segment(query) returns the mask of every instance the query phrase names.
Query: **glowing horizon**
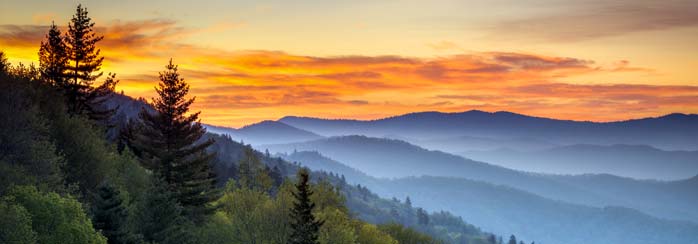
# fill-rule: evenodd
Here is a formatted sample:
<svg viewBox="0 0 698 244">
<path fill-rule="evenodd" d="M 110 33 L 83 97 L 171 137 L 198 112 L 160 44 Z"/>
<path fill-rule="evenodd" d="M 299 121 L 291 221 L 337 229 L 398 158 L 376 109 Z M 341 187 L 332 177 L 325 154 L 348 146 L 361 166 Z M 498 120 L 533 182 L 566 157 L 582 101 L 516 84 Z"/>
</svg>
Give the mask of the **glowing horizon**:
<svg viewBox="0 0 698 244">
<path fill-rule="evenodd" d="M 99 1 L 84 3 L 104 40 L 97 44 L 106 59 L 101 71 L 117 73 L 120 83 L 116 89 L 134 97 L 152 98 L 158 75 L 171 56 L 191 86 L 191 95 L 198 98 L 192 109 L 202 111 L 202 122 L 224 126 L 237 127 L 265 120 L 275 120 L 284 116 L 299 116 L 346 119 L 375 119 L 422 111 L 456 112 L 472 110 L 505 111 L 541 117 L 602 122 L 661 116 L 672 113 L 698 113 L 698 57 L 698 18 L 689 10 L 698 7 L 698 3 L 681 1 L 626 1 L 627 5 L 596 2 L 560 2 L 545 9 L 517 2 L 513 7 L 476 1 L 465 7 L 457 1 L 440 0 L 438 4 L 417 3 L 412 1 L 379 1 L 364 5 L 342 4 L 329 5 L 305 3 L 289 6 L 275 2 L 260 4 L 245 1 L 173 7 L 165 12 L 154 3 L 145 4 L 137 11 L 123 10 L 140 4 L 129 1 L 118 6 Z M 74 10 L 74 4 L 8 2 L 16 11 L 0 16 L 0 50 L 5 51 L 11 62 L 36 62 L 38 48 L 51 20 L 64 27 Z M 201 19 L 185 14 L 191 11 L 209 11 L 210 17 Z M 395 14 L 386 14 L 387 9 L 398 6 Z M 471 14 L 466 16 L 454 11 L 459 9 Z M 235 19 L 225 11 L 234 9 Z M 438 11 L 432 17 L 426 10 Z"/>
</svg>

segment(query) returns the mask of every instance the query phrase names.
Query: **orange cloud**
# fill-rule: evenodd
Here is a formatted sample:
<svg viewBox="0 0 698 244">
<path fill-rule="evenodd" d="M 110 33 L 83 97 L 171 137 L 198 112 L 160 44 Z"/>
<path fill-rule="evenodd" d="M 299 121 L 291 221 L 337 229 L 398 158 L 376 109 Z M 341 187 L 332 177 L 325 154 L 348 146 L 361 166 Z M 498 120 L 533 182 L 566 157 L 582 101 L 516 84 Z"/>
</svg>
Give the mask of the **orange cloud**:
<svg viewBox="0 0 698 244">
<path fill-rule="evenodd" d="M 180 42 L 183 37 L 195 37 L 200 31 L 182 28 L 172 20 L 155 19 L 129 22 L 115 21 L 96 29 L 105 37 L 99 45 L 106 57 L 104 71 L 118 73 L 121 82 L 117 88 L 133 96 L 153 97 L 153 88 L 157 83 L 157 74 L 171 56 L 179 64 L 182 75 L 191 85 L 191 94 L 197 97 L 194 109 L 201 110 L 204 122 L 229 126 L 239 126 L 265 119 L 274 119 L 287 115 L 369 119 L 423 110 L 458 111 L 476 109 L 492 111 L 505 110 L 533 115 L 569 119 L 605 121 L 658 115 L 673 112 L 698 112 L 698 86 L 646 85 L 613 84 L 599 85 L 572 84 L 565 80 L 582 75 L 627 72 L 649 72 L 644 68 L 631 66 L 628 61 L 621 61 L 608 67 L 601 66 L 590 60 L 523 53 L 501 52 L 485 52 L 430 58 L 391 56 L 363 56 L 359 55 L 328 57 L 294 55 L 279 51 L 231 51 L 206 48 Z M 0 26 L 0 43 L 3 47 L 35 53 L 48 27 L 44 26 L 6 26 Z"/>
</svg>

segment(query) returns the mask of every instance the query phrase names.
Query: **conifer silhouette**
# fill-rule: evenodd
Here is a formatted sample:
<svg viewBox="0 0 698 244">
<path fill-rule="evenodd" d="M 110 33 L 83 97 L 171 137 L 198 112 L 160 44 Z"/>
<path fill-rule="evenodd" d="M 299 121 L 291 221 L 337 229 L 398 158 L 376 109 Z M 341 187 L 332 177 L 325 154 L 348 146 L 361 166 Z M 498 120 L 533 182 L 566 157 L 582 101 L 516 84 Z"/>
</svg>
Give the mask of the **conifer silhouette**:
<svg viewBox="0 0 698 244">
<path fill-rule="evenodd" d="M 215 188 L 215 177 L 209 165 L 215 156 L 205 150 L 214 143 L 212 139 L 196 144 L 206 131 L 198 120 L 199 112 L 187 115 L 190 105 L 194 102 L 194 98 L 186 99 L 190 87 L 179 75 L 177 66 L 170 61 L 165 71 L 160 73 L 160 82 L 156 88 L 159 97 L 154 98 L 153 105 L 155 112 L 151 113 L 143 109 L 140 114 L 142 122 L 130 143 L 141 159 L 142 164 L 147 168 L 161 175 L 167 185 L 183 208 L 185 215 L 195 222 L 214 211 L 211 203 L 217 198 L 218 192 Z"/>
<path fill-rule="evenodd" d="M 312 212 L 316 205 L 309 199 L 313 193 L 310 188 L 309 179 L 309 174 L 307 169 L 301 169 L 298 174 L 298 182 L 296 185 L 296 192 L 293 193 L 295 200 L 291 213 L 291 217 L 292 221 L 291 226 L 293 231 L 288 242 L 290 244 L 317 244 L 319 228 L 323 225 L 323 221 L 316 220 Z"/>
</svg>

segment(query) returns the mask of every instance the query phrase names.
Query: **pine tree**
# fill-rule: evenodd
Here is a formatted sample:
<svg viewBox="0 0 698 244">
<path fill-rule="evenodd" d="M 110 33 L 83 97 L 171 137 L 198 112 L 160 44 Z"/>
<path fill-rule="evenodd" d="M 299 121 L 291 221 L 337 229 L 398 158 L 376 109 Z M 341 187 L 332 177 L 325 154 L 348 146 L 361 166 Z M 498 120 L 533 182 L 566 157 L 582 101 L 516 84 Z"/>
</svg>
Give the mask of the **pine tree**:
<svg viewBox="0 0 698 244">
<path fill-rule="evenodd" d="M 508 244 L 517 244 L 517 240 L 515 236 L 513 235 L 510 236 L 510 241 L 509 239 Z"/>
<path fill-rule="evenodd" d="M 184 228 L 186 221 L 182 214 L 182 208 L 169 190 L 165 182 L 156 177 L 151 187 L 147 192 L 146 196 L 137 212 L 138 229 L 144 240 L 149 243 L 184 243 L 191 239 L 189 235 Z"/>
<path fill-rule="evenodd" d="M 161 175 L 168 186 L 184 209 L 185 214 L 193 221 L 199 222 L 202 217 L 212 213 L 215 209 L 210 205 L 219 195 L 215 188 L 215 178 L 210 165 L 215 155 L 207 153 L 206 149 L 215 142 L 212 139 L 196 144 L 206 131 L 200 123 L 198 118 L 200 111 L 187 115 L 190 105 L 194 102 L 194 98 L 189 99 L 185 98 L 189 90 L 189 85 L 180 77 L 176 66 L 170 61 L 165 71 L 160 73 L 160 82 L 156 88 L 159 97 L 153 99 L 154 114 L 143 109 L 140 114 L 142 125 L 134 139 L 129 143 L 139 155 L 143 166 Z"/>
<path fill-rule="evenodd" d="M 78 5 L 76 11 L 71 20 L 65 41 L 67 45 L 70 62 L 68 69 L 73 83 L 76 84 L 90 85 L 103 74 L 100 70 L 104 57 L 100 57 L 100 50 L 96 48 L 96 43 L 102 40 L 104 36 L 97 36 L 93 29 L 95 24 L 88 15 L 88 11 L 80 5 Z"/>
<path fill-rule="evenodd" d="M 278 166 L 274 166 L 270 171 L 269 169 L 269 176 L 273 181 L 273 185 L 276 187 L 278 187 L 283 183 L 284 179 L 283 175 L 281 171 Z"/>
<path fill-rule="evenodd" d="M 426 225 L 425 226 L 429 224 L 429 216 L 427 212 L 423 209 L 422 208 L 418 208 L 417 211 L 418 224 L 422 225 Z"/>
<path fill-rule="evenodd" d="M 490 234 L 488 237 L 488 243 L 491 244 L 497 244 L 497 242 L 496 238 L 494 234 Z"/>
<path fill-rule="evenodd" d="M 5 53 L 2 51 L 0 51 L 0 74 L 2 74 L 3 75 L 8 73 L 9 65 L 9 64 L 6 57 Z"/>
<path fill-rule="evenodd" d="M 248 146 L 243 149 L 243 156 L 238 163 L 238 174 L 239 178 L 238 182 L 241 187 L 258 191 L 266 192 L 270 190 L 273 184 L 273 180 L 269 175 L 257 154 L 251 147 Z"/>
<path fill-rule="evenodd" d="M 295 201 L 291 210 L 291 226 L 293 231 L 288 242 L 290 244 L 318 244 L 318 238 L 319 228 L 322 226 L 323 222 L 315 219 L 315 217 L 312 212 L 316 205 L 309 199 L 313 193 L 310 189 L 309 180 L 309 174 L 307 169 L 301 169 L 298 174 L 298 182 L 296 185 L 296 190 L 293 194 Z"/>
<path fill-rule="evenodd" d="M 119 82 L 115 78 L 115 74 L 109 74 L 104 83 L 94 88 L 93 85 L 94 81 L 103 75 L 103 71 L 99 73 L 104 57 L 100 56 L 100 50 L 96 47 L 96 43 L 102 40 L 103 36 L 97 36 L 93 29 L 95 24 L 88 15 L 88 11 L 79 4 L 76 11 L 69 24 L 69 28 L 64 40 L 67 55 L 66 78 L 65 84 L 61 87 L 67 97 L 68 109 L 69 113 L 74 114 L 87 114 L 91 119 L 99 121 L 106 121 L 113 115 L 114 109 L 109 110 L 102 107 L 105 97 L 113 92 L 115 85 Z"/>
<path fill-rule="evenodd" d="M 39 53 L 39 59 L 41 75 L 43 78 L 51 84 L 57 87 L 64 87 L 66 84 L 66 70 L 68 63 L 68 59 L 66 47 L 61 32 L 53 22 L 46 37 L 46 40 L 41 42 Z"/>
<path fill-rule="evenodd" d="M 128 213 L 119 190 L 109 183 L 104 183 L 96 190 L 98 190 L 92 211 L 94 215 L 93 218 L 94 227 L 102 232 L 102 233 L 107 239 L 109 244 L 136 243 L 135 236 L 130 233 L 126 225 L 127 223 Z"/>
</svg>

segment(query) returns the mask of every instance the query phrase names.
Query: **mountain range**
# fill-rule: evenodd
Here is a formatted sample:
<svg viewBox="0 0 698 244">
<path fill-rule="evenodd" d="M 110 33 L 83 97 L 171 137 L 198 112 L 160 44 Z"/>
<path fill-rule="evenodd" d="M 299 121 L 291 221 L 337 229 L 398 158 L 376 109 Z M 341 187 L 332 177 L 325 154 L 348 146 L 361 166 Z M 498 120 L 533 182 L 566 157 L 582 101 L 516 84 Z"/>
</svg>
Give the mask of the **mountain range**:
<svg viewBox="0 0 698 244">
<path fill-rule="evenodd" d="M 268 120 L 245 126 L 238 129 L 233 128 L 209 125 L 205 125 L 207 130 L 213 133 L 230 135 L 234 139 L 255 145 L 274 143 L 281 143 L 303 141 L 324 138 L 312 132 L 296 128 L 280 122 Z"/>
<path fill-rule="evenodd" d="M 631 208 L 616 206 L 605 206 L 593 207 L 551 199 L 513 187 L 454 177 L 431 176 L 409 177 L 394 179 L 384 179 L 372 177 L 360 171 L 329 158 L 315 151 L 297 151 L 289 154 L 277 154 L 287 160 L 297 162 L 312 169 L 334 172 L 346 176 L 347 181 L 368 187 L 383 197 L 392 197 L 400 199 L 410 198 L 413 205 L 432 211 L 446 210 L 462 217 L 469 222 L 496 233 L 513 233 L 522 238 L 534 240 L 539 243 L 691 243 L 698 237 L 697 227 L 695 223 L 684 221 L 674 221 L 653 217 Z M 695 182 L 677 182 L 677 184 L 691 183 L 685 187 L 667 186 L 667 188 L 690 190 L 689 186 L 694 186 Z M 581 186 L 586 179 L 573 178 Z M 599 184 L 609 184 L 608 179 Z M 617 188 L 623 184 L 615 184 Z"/>
<path fill-rule="evenodd" d="M 679 181 L 638 180 L 610 175 L 598 174 L 580 176 L 543 174 L 518 171 L 438 151 L 428 150 L 399 140 L 361 136 L 342 136 L 297 143 L 262 146 L 258 149 L 282 153 L 297 151 L 315 151 L 374 177 L 394 179 L 408 177 L 430 176 L 451 177 L 485 182 L 497 185 L 502 185 L 522 190 L 554 200 L 597 207 L 612 206 L 624 206 L 637 209 L 657 217 L 698 222 L 698 209 L 693 207 L 698 203 L 694 189 L 674 187 Z"/>
<path fill-rule="evenodd" d="M 546 149 L 531 151 L 523 151 L 508 149 L 502 149 L 478 151 L 474 150 L 461 152 L 456 154 L 472 159 L 491 163 L 513 169 L 542 173 L 559 174 L 571 174 L 602 173 L 641 179 L 677 180 L 689 178 L 698 174 L 698 151 L 667 151 L 644 145 L 623 145 L 619 144 L 607 146 L 582 144 L 559 146 Z"/>
<path fill-rule="evenodd" d="M 290 116 L 279 119 L 278 121 L 297 128 L 313 132 L 324 136 L 363 135 L 375 137 L 389 137 L 397 135 L 411 142 L 417 141 L 453 138 L 463 136 L 476 137 L 500 140 L 509 140 L 519 138 L 526 138 L 559 145 L 584 144 L 605 145 L 623 144 L 647 145 L 666 150 L 698 150 L 698 115 L 676 113 L 654 118 L 647 118 L 613 122 L 597 122 L 562 120 L 536 117 L 507 112 L 486 112 L 473 110 L 459 113 L 421 112 L 375 120 L 337 120 Z M 464 147 L 460 151 L 472 150 Z"/>
</svg>

